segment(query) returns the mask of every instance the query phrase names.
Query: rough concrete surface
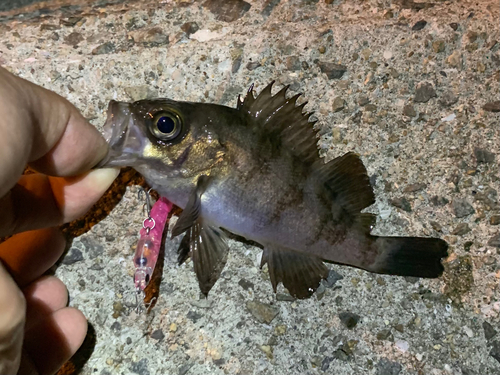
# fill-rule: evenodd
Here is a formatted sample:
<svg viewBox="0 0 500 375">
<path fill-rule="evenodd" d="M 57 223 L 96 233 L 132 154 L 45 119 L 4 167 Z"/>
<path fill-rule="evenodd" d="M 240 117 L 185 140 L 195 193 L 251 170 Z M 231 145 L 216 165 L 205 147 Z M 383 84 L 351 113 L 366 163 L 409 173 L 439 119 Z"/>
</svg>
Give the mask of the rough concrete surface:
<svg viewBox="0 0 500 375">
<path fill-rule="evenodd" d="M 84 311 L 92 327 L 83 348 L 60 373 L 103 374 L 365 374 L 388 375 L 500 374 L 499 224 L 500 92 L 499 0 L 453 1 L 324 0 L 140 1 L 54 0 L 0 13 L 0 64 L 16 74 L 57 92 L 72 102 L 101 130 L 108 101 L 159 97 L 235 105 L 237 95 L 245 92 L 252 82 L 259 92 L 271 79 L 304 93 L 319 122 L 321 154 L 330 159 L 351 150 L 360 153 L 375 187 L 377 202 L 368 210 L 379 215 L 374 234 L 440 236 L 451 244 L 444 277 L 432 280 L 377 275 L 347 267 L 331 265 L 343 278 L 334 275 L 310 300 L 293 301 L 282 288 L 275 297 L 266 270 L 258 269 L 261 249 L 236 241 L 230 241 L 230 258 L 222 276 L 206 300 L 201 299 L 191 262 L 178 267 L 175 262 L 178 240 L 167 240 L 161 282 L 154 288 L 158 296 L 149 313 L 135 311 L 132 256 L 143 217 L 142 204 L 137 197 L 139 177 L 127 170 L 88 217 L 65 228 L 74 239 L 68 253 L 54 272 L 68 285 L 72 305 Z"/>
</svg>

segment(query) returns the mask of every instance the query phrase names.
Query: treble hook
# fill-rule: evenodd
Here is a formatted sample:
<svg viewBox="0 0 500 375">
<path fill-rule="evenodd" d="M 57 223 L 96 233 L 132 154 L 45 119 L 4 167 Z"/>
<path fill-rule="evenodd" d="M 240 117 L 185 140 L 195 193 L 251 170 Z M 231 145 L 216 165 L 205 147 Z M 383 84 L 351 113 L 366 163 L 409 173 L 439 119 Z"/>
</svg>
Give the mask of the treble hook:
<svg viewBox="0 0 500 375">
<path fill-rule="evenodd" d="M 144 300 L 146 296 L 146 293 L 142 290 L 137 290 L 135 294 L 136 304 L 135 309 L 136 313 L 141 313 L 150 309 L 157 300 L 157 297 L 153 297 L 148 303 L 144 303 L 144 305 L 143 306 L 141 302 L 139 302 Z"/>
<path fill-rule="evenodd" d="M 150 193 L 152 189 L 151 187 L 147 192 L 146 192 L 144 188 L 141 186 L 139 191 L 138 192 L 138 199 L 141 200 L 141 196 L 143 192 L 145 195 L 147 211 L 147 215 L 149 219 L 151 216 L 151 208 Z"/>
<path fill-rule="evenodd" d="M 141 313 L 143 310 L 141 302 L 145 297 L 145 292 L 137 288 L 136 290 L 135 297 L 136 303 L 135 310 L 137 313 Z"/>
</svg>

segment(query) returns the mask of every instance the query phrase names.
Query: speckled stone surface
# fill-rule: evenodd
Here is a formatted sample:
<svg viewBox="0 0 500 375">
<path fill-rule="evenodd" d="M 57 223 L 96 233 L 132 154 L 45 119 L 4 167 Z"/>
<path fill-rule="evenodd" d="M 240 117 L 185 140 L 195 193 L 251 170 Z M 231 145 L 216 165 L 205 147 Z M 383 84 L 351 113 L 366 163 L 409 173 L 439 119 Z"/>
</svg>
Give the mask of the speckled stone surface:
<svg viewBox="0 0 500 375">
<path fill-rule="evenodd" d="M 161 278 L 150 294 L 159 296 L 148 313 L 134 311 L 132 256 L 143 217 L 142 204 L 137 200 L 138 183 L 144 183 L 133 171 L 126 171 L 88 217 L 65 228 L 75 237 L 65 258 L 55 272 L 68 286 L 72 305 L 82 310 L 92 326 L 86 345 L 60 373 L 101 374 L 274 374 L 479 375 L 500 373 L 500 258 L 499 249 L 500 71 L 499 5 L 497 0 L 455 1 L 279 1 L 97 1 L 55 0 L 0 13 L 0 64 L 16 74 L 58 92 L 72 102 L 101 130 L 108 101 L 163 96 L 180 100 L 211 102 L 235 106 L 237 94 L 244 93 L 252 82 L 259 92 L 271 79 L 304 93 L 319 122 L 321 153 L 327 160 L 353 150 L 361 155 L 375 188 L 377 202 L 368 210 L 379 215 L 374 233 L 388 235 L 440 236 L 451 244 L 444 277 L 436 280 L 381 276 L 342 266 L 329 266 L 344 278 L 334 274 L 309 301 L 293 301 L 282 288 L 275 297 L 266 270 L 259 270 L 260 249 L 232 240 L 229 259 L 222 276 L 206 300 L 201 299 L 191 262 L 177 267 L 175 250 L 180 240 L 167 241 Z"/>
</svg>

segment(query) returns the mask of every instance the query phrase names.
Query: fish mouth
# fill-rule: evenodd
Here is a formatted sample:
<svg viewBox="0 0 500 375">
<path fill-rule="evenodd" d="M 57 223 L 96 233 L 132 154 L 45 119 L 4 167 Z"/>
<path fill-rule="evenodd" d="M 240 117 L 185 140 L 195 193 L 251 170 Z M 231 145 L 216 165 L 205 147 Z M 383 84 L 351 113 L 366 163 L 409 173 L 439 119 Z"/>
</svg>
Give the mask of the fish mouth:
<svg viewBox="0 0 500 375">
<path fill-rule="evenodd" d="M 134 121 L 134 117 L 131 111 L 129 103 L 119 102 L 112 100 L 109 104 L 107 112 L 107 119 L 104 125 L 104 130 L 103 135 L 109 147 L 107 155 L 104 158 L 97 166 L 97 168 L 110 167 L 117 167 L 136 166 L 144 148 L 144 144 L 145 138 L 139 128 Z"/>
</svg>

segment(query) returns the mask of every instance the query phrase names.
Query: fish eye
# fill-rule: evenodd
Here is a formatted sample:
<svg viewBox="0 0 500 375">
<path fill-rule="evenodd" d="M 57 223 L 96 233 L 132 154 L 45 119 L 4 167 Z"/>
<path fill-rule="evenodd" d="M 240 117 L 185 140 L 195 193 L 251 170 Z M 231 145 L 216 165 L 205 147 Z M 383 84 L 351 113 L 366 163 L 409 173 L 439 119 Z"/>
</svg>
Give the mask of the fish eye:
<svg viewBox="0 0 500 375">
<path fill-rule="evenodd" d="M 160 139 L 165 141 L 169 141 L 174 139 L 180 134 L 182 125 L 180 117 L 176 113 L 164 111 L 162 111 L 154 115 L 152 123 L 150 128 L 153 135 Z"/>
</svg>

